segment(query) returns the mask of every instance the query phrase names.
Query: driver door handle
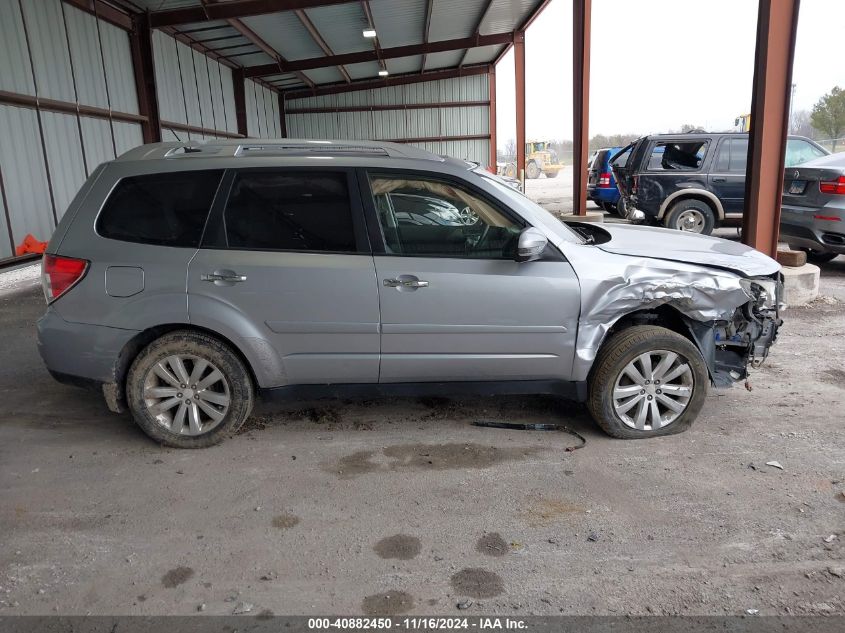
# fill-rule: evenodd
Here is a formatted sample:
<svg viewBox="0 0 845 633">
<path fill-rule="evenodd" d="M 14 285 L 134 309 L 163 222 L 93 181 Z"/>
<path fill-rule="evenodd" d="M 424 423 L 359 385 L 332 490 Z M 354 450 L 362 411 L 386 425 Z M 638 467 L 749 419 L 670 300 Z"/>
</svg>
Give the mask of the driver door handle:
<svg viewBox="0 0 845 633">
<path fill-rule="evenodd" d="M 404 280 L 393 278 L 383 279 L 383 285 L 387 287 L 422 288 L 429 286 L 429 282 L 424 280 L 416 280 L 410 279 Z"/>
</svg>

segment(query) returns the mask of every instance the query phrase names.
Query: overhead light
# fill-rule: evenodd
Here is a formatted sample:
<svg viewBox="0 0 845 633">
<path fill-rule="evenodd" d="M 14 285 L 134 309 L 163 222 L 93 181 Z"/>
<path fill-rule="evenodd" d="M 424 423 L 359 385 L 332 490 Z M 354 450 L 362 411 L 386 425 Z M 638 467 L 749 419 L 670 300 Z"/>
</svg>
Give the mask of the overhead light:
<svg viewBox="0 0 845 633">
<path fill-rule="evenodd" d="M 379 70 L 378 75 L 384 77 L 384 76 L 388 76 L 389 74 L 388 70 L 384 69 L 383 70 Z"/>
<path fill-rule="evenodd" d="M 377 35 L 376 30 L 372 29 L 367 29 L 363 31 L 363 37 L 368 38 L 373 38 L 377 37 Z"/>
</svg>

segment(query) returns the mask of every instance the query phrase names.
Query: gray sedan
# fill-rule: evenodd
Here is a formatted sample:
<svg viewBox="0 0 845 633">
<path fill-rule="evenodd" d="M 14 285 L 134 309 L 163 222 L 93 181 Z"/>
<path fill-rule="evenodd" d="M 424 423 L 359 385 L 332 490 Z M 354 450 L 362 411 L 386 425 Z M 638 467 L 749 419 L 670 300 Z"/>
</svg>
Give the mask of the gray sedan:
<svg viewBox="0 0 845 633">
<path fill-rule="evenodd" d="M 827 262 L 841 254 L 845 254 L 845 151 L 819 158 L 785 170 L 781 224 L 781 237 L 791 248 L 805 250 L 810 261 L 817 263 Z"/>
</svg>

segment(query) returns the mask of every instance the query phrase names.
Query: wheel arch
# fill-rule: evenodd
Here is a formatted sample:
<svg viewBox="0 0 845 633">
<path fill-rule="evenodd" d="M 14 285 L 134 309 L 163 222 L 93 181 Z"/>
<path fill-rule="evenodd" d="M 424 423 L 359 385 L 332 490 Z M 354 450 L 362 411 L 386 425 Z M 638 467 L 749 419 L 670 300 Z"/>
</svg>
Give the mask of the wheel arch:
<svg viewBox="0 0 845 633">
<path fill-rule="evenodd" d="M 183 330 L 200 333 L 214 338 L 229 347 L 232 351 L 244 364 L 255 389 L 260 386 L 253 364 L 243 349 L 229 338 L 211 329 L 188 323 L 167 323 L 157 325 L 141 331 L 126 343 L 115 362 L 114 371 L 114 391 L 108 398 L 110 408 L 118 407 L 120 412 L 126 409 L 126 382 L 130 367 L 137 357 L 149 344 L 168 333 Z"/>
<path fill-rule="evenodd" d="M 706 203 L 715 211 L 717 221 L 723 221 L 725 217 L 724 207 L 718 197 L 710 191 L 695 188 L 697 189 L 682 189 L 675 192 L 668 196 L 661 204 L 658 212 L 657 219 L 662 220 L 669 209 L 671 207 L 678 202 L 689 199 L 695 199 Z"/>
<path fill-rule="evenodd" d="M 680 335 L 689 340 L 697 348 L 706 364 L 711 381 L 714 382 L 715 366 L 715 344 L 712 335 L 708 338 L 707 333 L 712 333 L 712 328 L 710 324 L 693 321 L 684 315 L 673 306 L 665 304 L 654 308 L 634 311 L 621 315 L 605 333 L 596 350 L 596 358 L 614 334 L 637 325 L 653 325 L 663 327 Z M 595 368 L 595 361 L 588 372 L 588 380 L 592 379 Z"/>
</svg>

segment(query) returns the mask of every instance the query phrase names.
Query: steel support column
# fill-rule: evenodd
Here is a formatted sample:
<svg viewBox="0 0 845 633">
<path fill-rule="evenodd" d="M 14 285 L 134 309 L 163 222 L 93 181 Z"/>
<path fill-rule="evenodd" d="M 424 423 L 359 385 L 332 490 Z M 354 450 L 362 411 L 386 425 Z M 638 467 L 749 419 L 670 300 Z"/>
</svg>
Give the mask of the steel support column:
<svg viewBox="0 0 845 633">
<path fill-rule="evenodd" d="M 514 39 L 515 90 L 516 100 L 516 159 L 517 177 L 523 184 L 524 190 L 526 162 L 526 121 L 525 68 L 524 32 L 516 32 Z"/>
<path fill-rule="evenodd" d="M 587 167 L 589 144 L 589 97 L 590 75 L 591 17 L 592 0 L 573 0 L 573 212 L 577 215 L 586 215 L 587 175 Z"/>
<path fill-rule="evenodd" d="M 752 89 L 751 122 L 745 195 L 746 209 L 743 220 L 743 242 L 774 258 L 777 251 L 785 157 L 785 148 L 788 132 L 788 115 L 796 34 L 800 0 L 759 0 L 755 62 Z"/>
<path fill-rule="evenodd" d="M 495 66 L 491 66 L 488 76 L 489 106 L 489 120 L 490 142 L 489 162 L 488 169 L 495 174 L 497 170 L 497 147 L 496 104 L 496 79 Z"/>
<path fill-rule="evenodd" d="M 281 138 L 288 138 L 287 130 L 286 121 L 286 106 L 284 94 L 280 92 L 278 95 L 278 100 L 279 112 L 280 124 Z"/>
<path fill-rule="evenodd" d="M 131 50 L 134 76 L 140 113 L 147 120 L 141 123 L 144 143 L 160 142 L 162 138 L 160 116 L 158 103 L 149 14 L 141 13 L 133 16 L 133 29 L 130 34 Z"/>
<path fill-rule="evenodd" d="M 243 69 L 237 69 L 232 71 L 233 87 L 235 110 L 237 129 L 238 133 L 244 136 L 248 136 L 245 96 L 245 81 Z"/>
</svg>

